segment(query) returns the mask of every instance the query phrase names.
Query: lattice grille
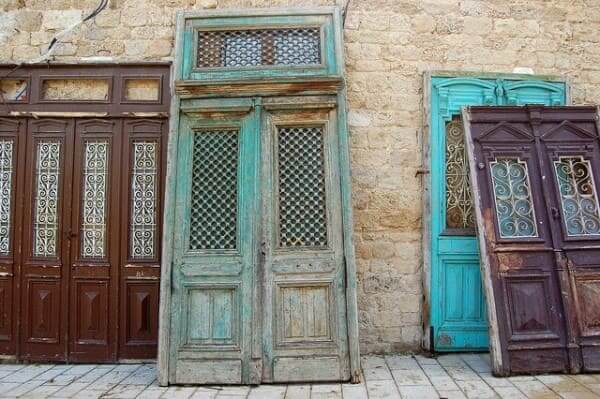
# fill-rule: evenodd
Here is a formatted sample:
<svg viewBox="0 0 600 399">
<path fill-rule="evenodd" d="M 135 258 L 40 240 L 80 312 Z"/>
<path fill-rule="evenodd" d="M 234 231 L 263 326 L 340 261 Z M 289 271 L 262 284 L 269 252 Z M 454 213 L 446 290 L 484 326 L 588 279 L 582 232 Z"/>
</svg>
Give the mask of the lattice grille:
<svg viewBox="0 0 600 399">
<path fill-rule="evenodd" d="M 13 182 L 13 152 L 14 142 L 11 140 L 1 140 L 0 143 L 0 255 L 7 255 L 10 253 L 11 245 L 10 233 L 11 225 Z"/>
<path fill-rule="evenodd" d="M 327 245 L 327 232 L 323 135 L 323 127 L 288 127 L 279 129 L 278 133 L 279 230 L 279 243 L 281 247 L 321 247 Z"/>
<path fill-rule="evenodd" d="M 105 256 L 106 246 L 107 204 L 106 198 L 107 194 L 108 165 L 109 153 L 109 144 L 107 140 L 100 141 L 87 141 L 85 145 L 83 171 L 83 187 L 82 210 L 81 233 L 81 256 L 85 258 L 101 258 Z"/>
<path fill-rule="evenodd" d="M 197 66 L 201 68 L 220 67 L 243 67 L 269 65 L 312 65 L 321 63 L 320 28 L 284 28 L 280 29 L 198 31 L 198 53 Z"/>
<path fill-rule="evenodd" d="M 193 153 L 190 234 L 190 249 L 194 250 L 205 249 L 235 249 L 237 240 L 237 190 L 238 148 L 238 131 L 229 129 L 196 132 L 194 140 Z"/>
</svg>

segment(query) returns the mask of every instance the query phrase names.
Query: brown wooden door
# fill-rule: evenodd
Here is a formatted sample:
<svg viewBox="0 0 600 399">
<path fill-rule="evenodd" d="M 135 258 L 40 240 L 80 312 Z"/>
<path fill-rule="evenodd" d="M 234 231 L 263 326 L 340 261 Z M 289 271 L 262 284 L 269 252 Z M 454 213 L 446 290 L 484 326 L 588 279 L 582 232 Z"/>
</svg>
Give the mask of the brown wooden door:
<svg viewBox="0 0 600 399">
<path fill-rule="evenodd" d="M 0 282 L 0 306 L 5 309 L 0 328 L 0 345 L 4 327 L 7 337 L 20 334 L 19 358 L 36 361 L 108 362 L 119 359 L 142 359 L 155 357 L 158 329 L 158 298 L 159 294 L 162 181 L 165 158 L 164 141 L 167 125 L 164 119 L 66 119 L 32 119 L 21 136 L 27 140 L 25 159 L 22 261 L 20 285 L 13 285 L 9 275 Z M 15 141 L 14 152 L 16 158 L 18 124 L 3 123 L 0 127 L 0 146 Z M 17 290 L 22 305 L 20 316 L 12 315 L 11 290 Z M 0 253 L 0 266 L 11 271 L 12 253 L 8 249 L 4 257 Z M 6 338 L 6 353 L 13 351 L 12 342 Z M 14 173 L 5 167 L 0 173 Z M 0 150 L 0 162 L 5 162 Z M 10 195 L 20 196 L 17 190 Z"/>
<path fill-rule="evenodd" d="M 489 307 L 491 345 L 495 374 L 531 372 L 598 370 L 600 366 L 600 305 L 600 213 L 596 190 L 600 165 L 599 139 L 595 109 L 590 107 L 553 107 L 529 106 L 524 108 L 510 107 L 470 107 L 464 115 L 468 122 L 466 131 L 472 179 L 476 200 L 480 245 Z"/>
<path fill-rule="evenodd" d="M 67 360 L 67 329 L 69 314 L 68 304 L 70 271 L 71 233 L 71 193 L 72 179 L 74 122 L 70 119 L 40 119 L 29 121 L 27 139 L 21 278 L 21 308 L 20 323 L 21 357 L 32 360 Z"/>
<path fill-rule="evenodd" d="M 84 361 L 115 360 L 117 351 L 116 333 L 117 329 L 118 299 L 119 223 L 121 219 L 119 205 L 119 181 L 121 169 L 120 120 L 111 119 L 75 120 L 75 136 L 72 201 L 72 222 L 65 232 L 71 243 L 69 293 L 69 361 Z"/>
</svg>

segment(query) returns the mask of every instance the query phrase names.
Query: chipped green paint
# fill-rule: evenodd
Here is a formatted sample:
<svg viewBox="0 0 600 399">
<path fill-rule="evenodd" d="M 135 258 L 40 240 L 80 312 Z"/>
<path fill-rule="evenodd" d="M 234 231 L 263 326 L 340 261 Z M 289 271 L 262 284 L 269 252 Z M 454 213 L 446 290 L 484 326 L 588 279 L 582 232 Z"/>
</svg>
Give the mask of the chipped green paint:
<svg viewBox="0 0 600 399">
<path fill-rule="evenodd" d="M 216 93 L 174 95 L 169 149 L 164 230 L 159 357 L 159 384 L 207 383 L 254 384 L 262 382 L 358 380 L 360 375 L 356 294 L 356 274 L 352 236 L 352 216 L 345 90 L 323 79 L 343 76 L 341 15 L 338 7 L 313 9 L 281 10 L 210 11 L 178 14 L 177 51 L 173 86 L 184 80 L 186 87 L 209 83 L 219 87 Z M 319 135 L 321 141 L 323 177 L 326 244 L 284 247 L 279 242 L 281 222 L 279 135 L 287 128 L 300 128 Z M 319 29 L 321 64 L 312 66 L 259 66 L 208 68 L 195 67 L 198 30 L 262 29 L 266 27 L 308 27 Z M 203 148 L 212 145 L 203 134 L 218 136 L 222 142 L 203 154 Z M 223 197 L 219 202 L 193 191 L 200 184 L 201 189 Z M 258 79 L 260 83 L 248 97 L 243 86 Z M 235 178 L 230 170 L 235 146 L 237 160 Z M 200 181 L 213 178 L 227 183 L 201 185 Z M 197 170 L 207 167 L 208 159 L 215 169 L 205 173 Z M 238 135 L 237 148 L 230 139 L 233 131 Z M 201 207 L 206 206 L 201 222 L 196 221 Z M 211 225 L 215 219 L 226 220 L 217 228 Z M 269 83 L 279 85 L 274 97 Z M 235 184 L 235 194 L 227 184 Z M 193 145 L 201 137 L 202 144 Z"/>
</svg>

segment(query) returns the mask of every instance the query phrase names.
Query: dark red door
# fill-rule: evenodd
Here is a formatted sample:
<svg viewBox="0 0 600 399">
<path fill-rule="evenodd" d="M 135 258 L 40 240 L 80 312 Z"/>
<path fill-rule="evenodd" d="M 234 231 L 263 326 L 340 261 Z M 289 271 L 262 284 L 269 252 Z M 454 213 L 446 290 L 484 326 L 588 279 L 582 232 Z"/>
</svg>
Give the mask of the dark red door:
<svg viewBox="0 0 600 399">
<path fill-rule="evenodd" d="M 596 192 L 600 157 L 598 150 L 599 140 L 595 109 L 590 107 L 528 107 L 471 107 L 465 111 L 467 142 L 475 194 L 483 273 L 489 307 L 491 346 L 495 373 L 504 375 L 512 373 L 532 372 L 598 370 L 600 364 L 599 341 L 600 325 L 600 233 L 600 214 Z"/>
<path fill-rule="evenodd" d="M 162 198 L 168 122 L 169 92 L 167 88 L 169 64 L 150 65 L 113 65 L 83 67 L 63 65 L 49 67 L 25 66 L 17 69 L 0 67 L 0 75 L 21 85 L 24 95 L 7 100 L 0 110 L 0 355 L 30 361 L 111 362 L 121 359 L 146 359 L 155 357 L 158 334 L 158 315 Z M 86 87 L 105 88 L 104 97 L 87 97 Z M 43 89 L 50 80 L 61 87 L 48 97 Z"/>
<path fill-rule="evenodd" d="M 26 161 L 22 255 L 20 288 L 22 308 L 20 317 L 21 355 L 25 358 L 35 360 L 67 360 L 67 345 L 66 341 L 69 310 L 67 306 L 69 293 L 71 238 L 71 198 L 74 124 L 72 119 L 32 119 L 28 123 Z"/>
</svg>

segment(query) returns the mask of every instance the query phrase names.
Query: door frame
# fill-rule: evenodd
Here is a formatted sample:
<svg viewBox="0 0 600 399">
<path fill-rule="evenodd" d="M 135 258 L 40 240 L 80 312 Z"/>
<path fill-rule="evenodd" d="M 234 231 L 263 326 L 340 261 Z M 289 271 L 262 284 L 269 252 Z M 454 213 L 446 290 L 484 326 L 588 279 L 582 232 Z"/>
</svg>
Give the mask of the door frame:
<svg viewBox="0 0 600 399">
<path fill-rule="evenodd" d="M 27 354 L 22 343 L 25 330 L 22 320 L 25 302 L 22 298 L 25 288 L 22 282 L 28 250 L 24 245 L 32 238 L 26 236 L 24 220 L 26 207 L 31 207 L 30 213 L 34 211 L 31 195 L 26 199 L 25 187 L 36 183 L 25 179 L 34 172 L 35 165 L 24 166 L 27 159 L 34 159 L 36 155 L 28 153 L 29 146 L 35 144 L 32 131 L 29 127 L 32 121 L 62 121 L 68 125 L 67 131 L 72 143 L 71 148 L 62 148 L 66 174 L 71 174 L 70 181 L 64 192 L 70 202 L 81 196 L 81 181 L 74 181 L 73 167 L 78 167 L 84 154 L 76 154 L 77 148 L 84 148 L 85 139 L 96 133 L 77 131 L 81 126 L 98 122 L 114 124 L 114 132 L 109 156 L 110 160 L 107 199 L 108 234 L 117 231 L 123 235 L 114 243 L 114 254 L 107 256 L 111 263 L 108 281 L 111 292 L 109 311 L 116 311 L 109 323 L 106 353 L 110 352 L 108 358 L 96 361 L 105 362 L 141 360 L 153 357 L 157 342 L 153 335 L 145 341 L 126 336 L 129 317 L 118 314 L 130 308 L 125 289 L 134 286 L 151 294 L 152 300 L 158 302 L 158 291 L 160 240 L 156 240 L 156 259 L 130 260 L 127 251 L 129 224 L 129 164 L 124 175 L 122 171 L 112 175 L 115 161 L 128 162 L 129 156 L 121 157 L 128 148 L 128 138 L 152 134 L 136 132 L 130 126 L 154 126 L 154 136 L 161 146 L 158 153 L 157 196 L 157 235 L 161 235 L 161 221 L 163 174 L 166 152 L 162 150 L 166 132 L 170 95 L 166 85 L 169 79 L 170 62 L 103 62 L 79 65 L 66 63 L 18 65 L 14 64 L 0 64 L 1 80 L 22 80 L 25 84 L 24 96 L 17 99 L 5 99 L 5 106 L 0 107 L 0 120 L 14 125 L 15 134 L 13 190 L 11 229 L 11 254 L 0 258 L 0 270 L 12 269 L 0 279 L 0 285 L 9 285 L 12 301 L 10 321 L 10 337 L 2 342 L 1 359 L 34 361 L 57 360 L 46 355 L 35 357 Z M 72 267 L 79 249 L 69 243 L 71 255 L 63 260 L 62 269 L 67 288 L 61 291 L 62 297 L 58 306 L 64 314 L 65 334 L 60 334 L 65 358 L 57 361 L 79 362 L 91 360 L 75 356 L 88 356 L 88 352 L 73 356 L 71 330 L 74 326 L 71 322 L 73 304 Z M 44 83 L 53 80 L 103 80 L 106 84 L 106 97 L 102 100 L 63 97 L 57 98 L 44 98 Z M 136 80 L 154 81 L 156 89 L 154 98 L 146 98 L 128 94 L 128 84 Z M 61 210 L 61 217 L 66 213 L 70 216 L 60 222 L 62 241 L 67 228 L 80 229 L 80 216 L 72 216 L 75 207 L 68 207 L 66 211 Z M 149 306 L 151 313 L 152 334 L 156 333 L 158 313 L 156 307 Z M 126 210 L 108 210 L 115 205 L 113 195 L 119 196 L 119 205 L 127 197 Z M 123 214 L 118 227 L 113 217 Z M 114 188 L 121 192 L 116 194 L 109 191 Z"/>
<path fill-rule="evenodd" d="M 424 301 L 422 310 L 423 332 L 422 348 L 427 351 L 433 351 L 433 337 L 431 333 L 432 308 L 431 295 L 433 290 L 432 259 L 432 212 L 431 208 L 432 198 L 432 184 L 430 170 L 432 159 L 432 123 L 433 111 L 431 106 L 432 98 L 432 82 L 434 78 L 463 78 L 486 79 L 505 79 L 529 81 L 534 80 L 561 83 L 565 85 L 566 106 L 571 104 L 571 78 L 555 75 L 544 75 L 509 73 L 477 72 L 463 71 L 434 70 L 423 72 L 423 113 L 422 128 L 423 132 L 421 145 L 422 153 L 422 163 L 416 174 L 421 175 L 422 195 L 422 242 L 423 294 Z"/>
<path fill-rule="evenodd" d="M 326 7 L 300 8 L 236 9 L 201 11 L 178 11 L 176 15 L 175 52 L 170 76 L 171 100 L 163 215 L 163 226 L 157 369 L 159 386 L 167 386 L 169 381 L 172 269 L 174 258 L 174 249 L 177 182 L 175 178 L 177 171 L 180 120 L 182 99 L 197 98 L 234 97 L 292 95 L 337 95 L 338 113 L 337 113 L 342 215 L 343 244 L 346 284 L 346 310 L 351 381 L 360 382 L 360 360 L 358 330 L 357 281 L 353 239 L 352 192 L 350 169 L 349 136 L 347 122 L 345 71 L 343 48 L 343 29 L 341 9 L 337 6 Z M 190 73 L 190 60 L 185 59 L 187 42 L 192 39 L 186 29 L 186 23 L 196 18 L 239 18 L 278 17 L 330 17 L 332 21 L 331 41 L 326 43 L 328 52 L 326 58 L 328 66 L 325 74 L 321 68 L 313 75 L 294 76 L 294 71 L 276 71 L 261 79 L 245 79 L 243 74 L 225 71 L 215 72 L 206 79 L 194 81 L 194 74 Z"/>
</svg>

